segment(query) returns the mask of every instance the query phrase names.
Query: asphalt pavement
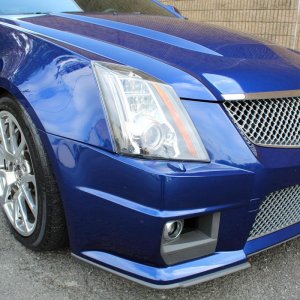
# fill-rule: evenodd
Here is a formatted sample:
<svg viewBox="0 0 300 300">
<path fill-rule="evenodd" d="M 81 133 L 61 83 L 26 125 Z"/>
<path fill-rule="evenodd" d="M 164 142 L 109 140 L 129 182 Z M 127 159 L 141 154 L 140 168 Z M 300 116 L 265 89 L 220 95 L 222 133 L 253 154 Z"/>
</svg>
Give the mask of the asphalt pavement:
<svg viewBox="0 0 300 300">
<path fill-rule="evenodd" d="M 187 288 L 164 291 L 159 291 L 144 287 L 94 267 L 82 263 L 71 257 L 69 250 L 45 253 L 35 253 L 26 249 L 16 241 L 10 233 L 1 213 L 0 214 L 0 300 L 55 299 L 59 300 L 64 299 L 147 299 L 187 299 L 191 300 L 196 299 L 260 299 L 276 299 L 300 300 L 300 237 L 294 240 L 282 245 L 259 254 L 251 258 L 252 268 L 202 284 Z"/>
</svg>

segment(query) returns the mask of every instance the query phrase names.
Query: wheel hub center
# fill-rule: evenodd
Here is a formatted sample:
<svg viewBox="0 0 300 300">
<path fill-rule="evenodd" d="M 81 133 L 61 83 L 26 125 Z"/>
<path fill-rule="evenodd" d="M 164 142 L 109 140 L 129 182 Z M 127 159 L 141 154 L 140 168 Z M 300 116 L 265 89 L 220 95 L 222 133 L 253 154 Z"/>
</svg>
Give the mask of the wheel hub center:
<svg viewBox="0 0 300 300">
<path fill-rule="evenodd" d="M 14 167 L 14 171 L 17 182 L 20 182 L 21 178 L 24 173 L 24 168 L 21 166 L 23 165 L 17 164 Z"/>
<path fill-rule="evenodd" d="M 30 172 L 30 170 L 29 163 L 26 161 L 22 162 L 16 161 L 13 167 L 13 168 L 17 181 L 20 181 L 21 177 L 25 174 Z"/>
<path fill-rule="evenodd" d="M 17 165 L 15 169 L 15 170 L 20 177 L 22 172 L 20 165 Z"/>
</svg>

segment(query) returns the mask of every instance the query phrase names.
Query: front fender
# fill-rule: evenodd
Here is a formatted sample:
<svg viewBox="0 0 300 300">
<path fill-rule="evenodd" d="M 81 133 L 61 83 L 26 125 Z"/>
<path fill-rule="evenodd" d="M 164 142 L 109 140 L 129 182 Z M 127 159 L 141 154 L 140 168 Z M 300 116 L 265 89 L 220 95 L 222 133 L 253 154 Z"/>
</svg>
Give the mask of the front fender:
<svg viewBox="0 0 300 300">
<path fill-rule="evenodd" d="M 89 60 L 69 50 L 30 34 L 13 29 L 0 26 L 0 86 L 18 99 L 27 110 L 38 129 L 46 132 L 96 146 L 109 151 L 113 150 L 105 115 L 102 105 L 98 86 Z"/>
</svg>

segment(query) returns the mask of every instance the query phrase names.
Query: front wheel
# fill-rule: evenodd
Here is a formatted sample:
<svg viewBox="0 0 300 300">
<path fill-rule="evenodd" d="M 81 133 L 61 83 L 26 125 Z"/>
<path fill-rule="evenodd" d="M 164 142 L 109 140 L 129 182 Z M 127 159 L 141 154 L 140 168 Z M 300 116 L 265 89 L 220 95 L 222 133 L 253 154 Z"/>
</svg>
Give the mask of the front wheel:
<svg viewBox="0 0 300 300">
<path fill-rule="evenodd" d="M 66 227 L 63 209 L 59 196 L 58 189 L 52 173 L 51 167 L 43 146 L 40 139 L 38 132 L 29 115 L 17 101 L 10 97 L 0 98 L 0 203 L 9 222 L 12 231 L 15 236 L 22 244 L 31 249 L 36 250 L 50 250 L 57 249 L 65 245 L 67 240 Z"/>
</svg>

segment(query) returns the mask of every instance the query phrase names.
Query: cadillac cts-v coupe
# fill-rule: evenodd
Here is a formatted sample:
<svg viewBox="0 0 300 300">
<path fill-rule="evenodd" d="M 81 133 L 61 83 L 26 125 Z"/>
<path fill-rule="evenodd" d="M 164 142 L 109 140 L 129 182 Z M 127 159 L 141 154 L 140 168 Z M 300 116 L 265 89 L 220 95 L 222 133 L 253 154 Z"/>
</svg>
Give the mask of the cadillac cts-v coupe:
<svg viewBox="0 0 300 300">
<path fill-rule="evenodd" d="M 188 21 L 174 8 L 153 0 L 57 0 L 49 1 L 27 0 L 0 0 L 0 203 L 12 232 L 23 245 L 36 251 L 57 249 L 69 243 L 73 256 L 151 287 L 168 288 L 190 285 L 247 268 L 250 255 L 300 235 L 300 54 L 296 51 L 260 41 L 246 35 L 220 28 Z"/>
</svg>

